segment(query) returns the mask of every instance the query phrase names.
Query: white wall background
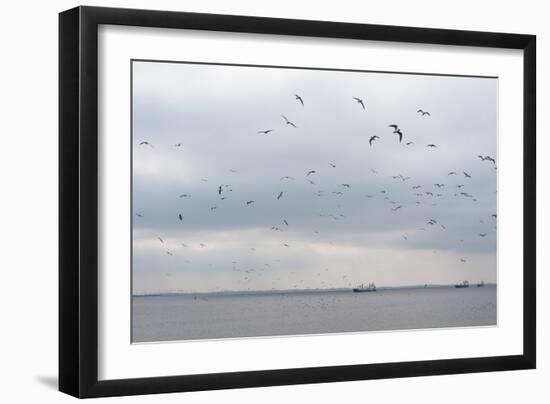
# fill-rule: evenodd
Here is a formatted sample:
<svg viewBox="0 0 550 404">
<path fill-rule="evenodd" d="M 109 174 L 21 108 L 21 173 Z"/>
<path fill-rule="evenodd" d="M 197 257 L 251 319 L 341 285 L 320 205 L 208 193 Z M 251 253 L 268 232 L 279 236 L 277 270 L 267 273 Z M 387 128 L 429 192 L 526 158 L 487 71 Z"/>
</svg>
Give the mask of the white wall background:
<svg viewBox="0 0 550 404">
<path fill-rule="evenodd" d="M 2 403 L 30 402 L 53 403 L 69 402 L 71 398 L 56 391 L 57 377 L 57 36 L 57 13 L 80 3 L 64 0 L 53 3 L 36 1 L 12 2 L 3 4 L 0 28 L 0 137 L 0 246 L 0 378 Z M 543 135 L 549 130 L 550 120 L 542 114 L 549 109 L 550 34 L 545 3 L 531 0 L 507 4 L 495 0 L 448 2 L 426 0 L 373 2 L 344 0 L 323 4 L 319 1 L 301 1 L 281 0 L 266 2 L 250 0 L 112 1 L 90 1 L 88 5 L 143 8 L 281 17 L 474 30 L 530 33 L 538 36 L 538 228 L 538 370 L 510 372 L 282 387 L 108 399 L 112 402 L 146 403 L 212 403 L 216 402 L 269 403 L 308 401 L 326 403 L 342 400 L 423 403 L 504 402 L 527 401 L 537 403 L 548 402 L 549 394 L 543 383 L 550 381 L 550 351 L 547 343 L 550 339 L 550 275 L 544 270 L 550 262 L 548 227 L 550 219 L 542 207 L 550 204 L 550 193 L 544 176 L 550 169 L 550 160 L 542 161 L 550 141 Z"/>
</svg>

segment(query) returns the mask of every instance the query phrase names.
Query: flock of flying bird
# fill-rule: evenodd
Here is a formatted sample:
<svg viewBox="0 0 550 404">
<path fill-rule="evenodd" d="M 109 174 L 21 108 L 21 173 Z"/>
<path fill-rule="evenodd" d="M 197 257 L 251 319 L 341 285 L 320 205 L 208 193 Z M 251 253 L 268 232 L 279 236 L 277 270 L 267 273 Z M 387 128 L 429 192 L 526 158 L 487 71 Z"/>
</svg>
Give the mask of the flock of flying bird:
<svg viewBox="0 0 550 404">
<path fill-rule="evenodd" d="M 438 182 L 433 184 L 434 189 L 416 184 L 411 186 L 417 205 L 423 204 L 421 199 L 429 197 L 432 206 L 437 206 L 436 199 L 444 196 L 443 189 L 455 189 L 450 193 L 455 197 L 463 197 L 477 203 L 477 198 L 463 190 L 467 183 L 451 184 Z M 260 268 L 238 268 L 238 261 L 232 261 L 232 270 L 238 272 L 243 271 L 245 282 L 250 282 L 252 274 L 261 272 L 272 268 L 272 264 L 266 263 Z M 220 184 L 216 186 L 215 191 L 220 202 L 226 200 L 229 193 L 234 192 L 231 184 Z M 404 204 L 390 199 L 387 190 L 379 190 L 385 200 L 390 203 L 392 212 L 397 212 L 404 208 Z M 426 225 L 432 227 L 436 226 L 443 230 L 447 229 L 446 225 L 435 219 L 429 217 L 424 225 L 418 228 L 419 231 L 427 231 Z M 393 123 L 388 126 L 397 137 L 398 143 L 402 143 L 405 137 L 404 130 L 397 124 Z M 289 221 L 281 217 L 280 224 L 271 225 L 270 231 L 285 232 L 290 226 Z M 337 197 L 345 197 L 345 191 L 353 186 L 348 183 L 341 183 L 331 194 Z M 318 173 L 317 169 L 311 169 L 304 172 L 304 179 L 311 185 L 316 185 L 315 178 Z M 462 176 L 465 181 L 472 179 L 472 175 L 464 170 L 447 172 L 447 178 Z M 318 213 L 318 217 L 326 217 L 336 220 L 342 220 L 347 217 L 342 213 Z M 497 170 L 495 158 L 487 155 L 477 155 L 479 161 L 492 163 L 493 170 Z M 170 256 L 174 255 L 173 249 L 167 247 L 164 239 L 159 236 L 158 240 L 165 253 Z M 411 180 L 411 177 L 398 174 L 390 177 L 403 183 Z M 299 128 L 296 124 L 288 119 L 285 115 L 281 114 L 284 124 L 294 129 Z M 363 110 L 367 110 L 364 100 L 358 97 L 351 97 Z M 296 181 L 296 177 L 286 175 L 279 178 L 280 183 Z M 418 108 L 417 113 L 420 118 L 431 117 L 430 112 Z M 294 98 L 302 108 L 306 106 L 303 98 L 298 94 L 294 94 Z M 284 198 L 286 190 L 280 190 L 275 193 L 274 198 L 278 201 Z M 260 135 L 271 135 L 275 129 L 261 129 L 256 132 Z M 243 200 L 244 207 L 251 207 L 257 203 L 254 199 Z M 369 147 L 373 147 L 375 141 L 381 138 L 376 135 L 368 137 Z M 318 197 L 325 197 L 328 193 L 324 190 L 317 189 L 313 194 Z M 342 279 L 347 286 L 354 286 L 346 273 Z M 155 147 L 151 142 L 145 140 L 138 143 L 139 146 Z M 175 219 L 184 222 L 184 217 L 182 213 L 175 213 Z M 298 289 L 304 285 L 304 280 L 302 279 L 292 286 Z M 177 198 L 192 198 L 190 193 L 180 193 Z M 135 212 L 136 218 L 145 218 L 145 212 Z M 291 248 L 289 243 L 281 239 L 281 246 L 285 248 Z M 437 144 L 429 143 L 424 147 L 428 148 L 437 149 Z M 336 169 L 337 165 L 333 162 L 327 162 L 331 169 Z M 405 146 L 409 147 L 414 145 L 414 141 L 405 141 Z M 484 238 L 489 234 L 485 231 L 478 234 L 480 238 Z M 209 207 L 211 212 L 215 211 L 219 206 L 213 205 Z M 365 198 L 374 198 L 376 194 L 366 194 Z M 177 143 L 172 146 L 178 148 L 183 147 L 182 143 Z M 495 212 L 489 216 L 496 221 L 497 216 Z M 407 241 L 410 237 L 403 233 L 402 239 Z M 206 247 L 206 243 L 198 243 L 201 249 Z M 458 258 L 462 264 L 468 261 L 464 258 Z M 233 174 L 239 173 L 234 169 L 227 170 Z M 371 174 L 378 175 L 378 171 L 371 169 Z M 186 248 L 190 245 L 179 243 L 181 247 Z M 207 178 L 201 178 L 201 182 L 208 182 Z M 328 286 L 324 281 L 320 284 L 324 287 Z M 255 247 L 249 247 L 250 251 L 255 251 Z M 485 223 L 484 219 L 480 219 L 480 223 Z M 496 222 L 492 226 L 496 230 Z M 316 276 L 320 276 L 322 272 L 318 272 Z M 316 229 L 315 234 L 320 234 Z M 187 259 L 185 263 L 191 263 Z"/>
</svg>

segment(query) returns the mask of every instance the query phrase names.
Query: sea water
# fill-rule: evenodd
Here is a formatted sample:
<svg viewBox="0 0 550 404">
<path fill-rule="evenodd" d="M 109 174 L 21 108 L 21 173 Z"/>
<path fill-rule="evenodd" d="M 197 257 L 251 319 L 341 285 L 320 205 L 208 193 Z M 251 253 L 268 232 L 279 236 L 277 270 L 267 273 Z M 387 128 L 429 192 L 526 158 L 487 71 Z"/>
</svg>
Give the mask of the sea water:
<svg viewBox="0 0 550 404">
<path fill-rule="evenodd" d="M 294 335 L 453 327 L 469 327 L 497 325 L 497 297 L 495 284 L 482 287 L 457 288 L 451 287 L 399 288 L 360 293 L 349 291 L 333 291 L 227 294 L 179 294 L 132 297 L 132 342 L 142 342 Z"/>
</svg>

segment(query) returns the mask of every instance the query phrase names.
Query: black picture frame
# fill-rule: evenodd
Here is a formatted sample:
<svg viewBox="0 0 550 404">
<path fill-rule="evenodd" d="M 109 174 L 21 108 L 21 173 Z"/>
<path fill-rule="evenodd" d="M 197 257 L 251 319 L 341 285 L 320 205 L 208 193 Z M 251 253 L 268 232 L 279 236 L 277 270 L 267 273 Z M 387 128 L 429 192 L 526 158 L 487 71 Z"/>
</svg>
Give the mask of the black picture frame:
<svg viewBox="0 0 550 404">
<path fill-rule="evenodd" d="M 59 292 L 59 390 L 79 398 L 176 392 L 389 378 L 526 369 L 533 369 L 536 365 L 536 70 L 536 36 L 528 35 L 403 27 L 287 19 L 93 7 L 77 7 L 59 14 Z M 98 103 L 98 28 L 99 24 L 266 34 L 449 45 L 518 49 L 523 51 L 523 127 L 524 157 L 523 300 L 523 353 L 519 355 L 472 358 L 255 371 L 98 381 Z"/>
</svg>

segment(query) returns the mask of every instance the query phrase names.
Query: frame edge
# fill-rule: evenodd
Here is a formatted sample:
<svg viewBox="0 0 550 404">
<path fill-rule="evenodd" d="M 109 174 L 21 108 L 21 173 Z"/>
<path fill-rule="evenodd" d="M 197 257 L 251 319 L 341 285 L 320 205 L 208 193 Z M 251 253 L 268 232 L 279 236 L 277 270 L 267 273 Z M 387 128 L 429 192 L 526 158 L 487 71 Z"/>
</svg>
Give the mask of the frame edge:
<svg viewBox="0 0 550 404">
<path fill-rule="evenodd" d="M 78 157 L 79 141 L 79 85 L 80 81 L 79 68 L 79 49 L 80 11 L 78 7 L 59 13 L 59 57 L 59 85 L 58 89 L 59 99 L 59 170 L 58 174 L 59 182 L 59 291 L 59 319 L 58 327 L 59 336 L 58 369 L 59 375 L 58 390 L 76 397 L 79 396 L 79 371 L 80 367 L 79 354 L 79 267 L 78 263 L 79 203 L 78 199 L 79 179 L 79 161 Z"/>
</svg>

